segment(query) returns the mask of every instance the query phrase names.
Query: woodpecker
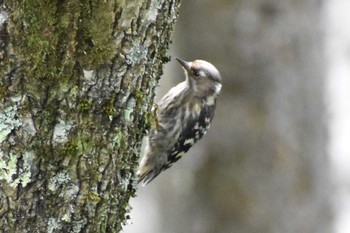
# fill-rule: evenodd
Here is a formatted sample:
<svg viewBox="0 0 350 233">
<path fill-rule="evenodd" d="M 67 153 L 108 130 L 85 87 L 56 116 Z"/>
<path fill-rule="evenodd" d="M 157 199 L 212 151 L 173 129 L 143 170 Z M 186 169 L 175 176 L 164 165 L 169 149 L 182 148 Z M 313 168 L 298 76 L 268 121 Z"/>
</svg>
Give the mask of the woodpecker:
<svg viewBox="0 0 350 233">
<path fill-rule="evenodd" d="M 146 145 L 137 173 L 139 180 L 145 185 L 149 183 L 163 171 L 170 167 L 175 162 L 181 158 L 193 145 L 205 135 L 215 114 L 216 100 L 221 91 L 222 85 L 221 77 L 219 71 L 209 62 L 202 60 L 197 60 L 189 62 L 176 58 L 185 71 L 186 79 L 170 90 L 159 102 L 156 106 L 155 111 L 156 118 L 155 122 L 146 138 Z"/>
</svg>

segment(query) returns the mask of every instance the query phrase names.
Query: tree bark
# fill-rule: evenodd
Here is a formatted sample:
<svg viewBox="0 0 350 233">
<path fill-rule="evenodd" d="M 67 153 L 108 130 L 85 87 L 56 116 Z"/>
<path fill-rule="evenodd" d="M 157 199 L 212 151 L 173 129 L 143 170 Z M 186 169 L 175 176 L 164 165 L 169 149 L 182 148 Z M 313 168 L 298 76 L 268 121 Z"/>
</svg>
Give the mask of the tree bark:
<svg viewBox="0 0 350 233">
<path fill-rule="evenodd" d="M 57 0 L 0 0 L 0 203 L 0 228 L 5 232 L 119 232 L 128 217 L 128 200 L 134 195 L 137 188 L 135 174 L 142 137 L 152 121 L 151 107 L 153 103 L 154 91 L 162 71 L 162 65 L 170 59 L 167 52 L 177 15 L 180 0 L 115 0 L 97 1 L 71 0 L 67 1 Z"/>
</svg>

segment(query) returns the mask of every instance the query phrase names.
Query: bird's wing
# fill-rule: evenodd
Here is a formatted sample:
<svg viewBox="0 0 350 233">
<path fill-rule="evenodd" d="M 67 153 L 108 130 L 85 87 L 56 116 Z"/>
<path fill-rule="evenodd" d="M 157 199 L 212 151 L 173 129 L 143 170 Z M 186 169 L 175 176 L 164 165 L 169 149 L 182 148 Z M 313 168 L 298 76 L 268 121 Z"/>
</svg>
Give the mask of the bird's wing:
<svg viewBox="0 0 350 233">
<path fill-rule="evenodd" d="M 181 158 L 196 142 L 203 137 L 209 128 L 211 122 L 214 116 L 215 112 L 215 105 L 210 106 L 206 106 L 203 108 L 198 116 L 188 121 L 187 125 L 185 127 L 182 131 L 177 142 L 169 153 L 167 162 L 164 166 L 164 170 L 165 169 L 169 168 L 172 164 Z"/>
</svg>

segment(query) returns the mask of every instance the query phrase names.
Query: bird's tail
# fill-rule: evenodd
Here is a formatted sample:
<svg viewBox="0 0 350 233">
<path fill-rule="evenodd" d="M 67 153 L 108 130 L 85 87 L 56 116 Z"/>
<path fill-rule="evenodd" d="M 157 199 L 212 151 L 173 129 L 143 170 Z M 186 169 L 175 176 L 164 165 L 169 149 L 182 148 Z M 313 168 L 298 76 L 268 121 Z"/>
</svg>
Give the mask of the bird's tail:
<svg viewBox="0 0 350 233">
<path fill-rule="evenodd" d="M 165 156 L 167 155 L 162 156 L 155 153 L 151 150 L 151 147 L 149 143 L 149 137 L 146 137 L 144 142 L 145 146 L 144 150 L 142 154 L 143 154 L 137 173 L 136 173 L 138 177 L 138 183 L 142 183 L 142 187 L 149 183 L 155 178 L 159 175 L 163 168 L 164 161 L 161 161 L 168 156 Z M 159 161 L 157 160 L 162 159 Z"/>
<path fill-rule="evenodd" d="M 160 174 L 161 170 L 159 169 L 152 168 L 145 166 L 140 166 L 139 170 L 137 172 L 138 179 L 138 183 L 142 183 L 142 186 L 144 186 L 148 184 L 149 183 Z"/>
</svg>

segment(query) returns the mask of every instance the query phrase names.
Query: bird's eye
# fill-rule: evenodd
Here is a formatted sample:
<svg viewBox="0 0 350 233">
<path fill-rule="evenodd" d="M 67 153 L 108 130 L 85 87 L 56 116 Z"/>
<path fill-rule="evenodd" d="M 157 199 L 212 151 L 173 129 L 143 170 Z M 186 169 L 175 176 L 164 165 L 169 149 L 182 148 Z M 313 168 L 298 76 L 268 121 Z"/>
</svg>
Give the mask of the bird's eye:
<svg viewBox="0 0 350 233">
<path fill-rule="evenodd" d="M 197 70 L 193 70 L 193 72 L 194 76 L 199 77 L 200 76 L 200 72 Z"/>
</svg>

